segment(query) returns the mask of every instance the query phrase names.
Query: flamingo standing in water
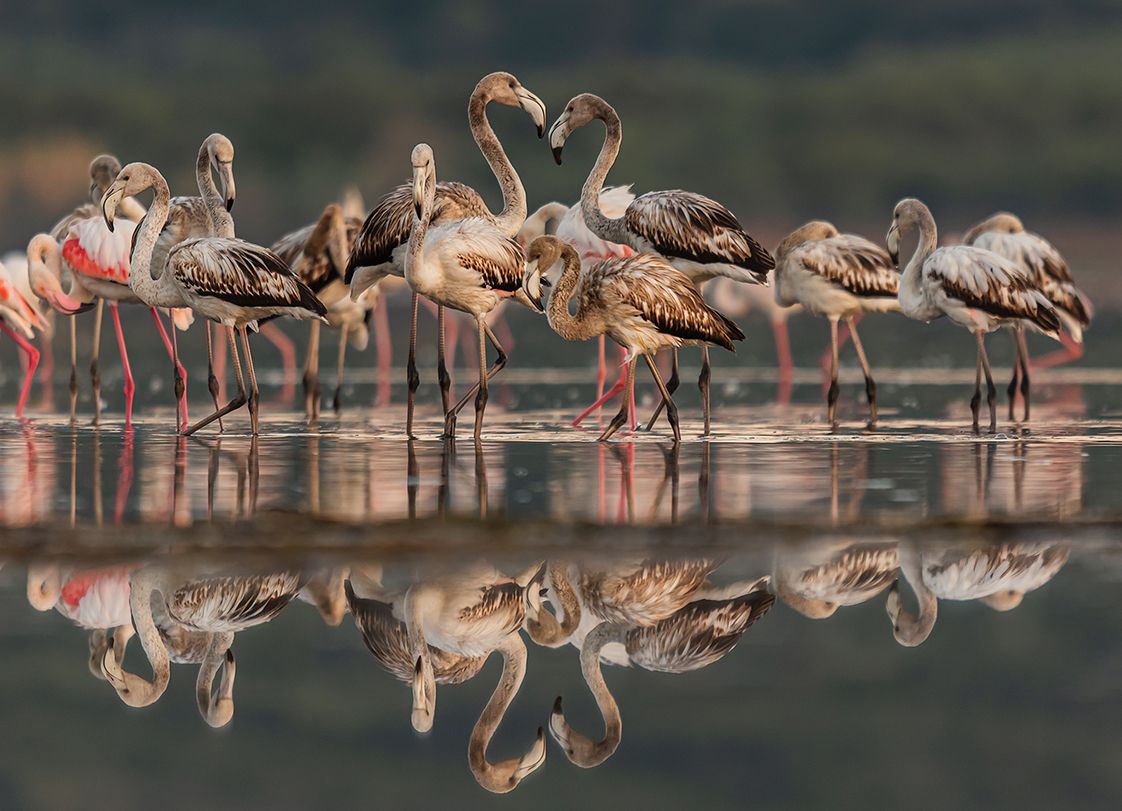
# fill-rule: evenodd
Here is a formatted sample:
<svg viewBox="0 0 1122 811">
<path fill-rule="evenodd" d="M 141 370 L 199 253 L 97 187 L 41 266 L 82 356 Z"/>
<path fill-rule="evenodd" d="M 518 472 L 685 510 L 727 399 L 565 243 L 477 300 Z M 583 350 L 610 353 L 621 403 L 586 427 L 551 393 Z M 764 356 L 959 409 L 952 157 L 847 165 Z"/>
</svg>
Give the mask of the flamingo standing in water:
<svg viewBox="0 0 1122 811">
<path fill-rule="evenodd" d="M 47 324 L 41 315 L 20 293 L 4 265 L 0 263 L 0 330 L 14 341 L 27 358 L 27 367 L 16 408 L 16 416 L 21 420 L 28 395 L 39 361 L 40 353 L 30 342 L 36 329 L 43 331 L 47 330 Z"/>
<path fill-rule="evenodd" d="M 1045 368 L 1080 358 L 1083 353 L 1083 330 L 1090 326 L 1093 310 L 1090 300 L 1076 287 L 1067 262 L 1056 248 L 1042 237 L 1025 229 L 1020 219 L 1008 212 L 999 212 L 971 228 L 963 238 L 964 244 L 990 250 L 1019 265 L 1036 283 L 1051 302 L 1064 329 L 1058 336 L 1064 348 L 1036 361 L 1037 368 Z M 1015 350 L 1013 376 L 1008 388 L 1010 421 L 1014 419 L 1014 402 L 1019 380 L 1024 406 L 1024 421 L 1028 421 L 1030 413 L 1030 361 L 1023 329 L 1014 327 L 1013 331 Z"/>
<path fill-rule="evenodd" d="M 526 190 L 487 118 L 487 108 L 492 102 L 522 109 L 533 119 L 539 139 L 545 134 L 545 104 L 508 72 L 494 72 L 482 78 L 473 91 L 468 103 L 468 120 L 474 141 L 489 164 L 502 192 L 503 208 L 497 215 L 490 211 L 477 191 L 461 183 L 443 182 L 436 185 L 430 223 L 436 227 L 468 218 L 485 219 L 505 237 L 515 237 L 527 217 Z M 405 183 L 381 199 L 364 223 L 347 266 L 345 282 L 351 286 L 351 297 L 356 300 L 366 290 L 388 275 L 404 276 L 407 248 L 413 229 L 413 215 L 419 204 L 413 189 Z M 411 308 L 410 346 L 407 367 L 408 382 L 406 432 L 411 437 L 415 394 L 420 382 L 416 367 L 416 327 L 419 299 L 415 288 Z M 449 413 L 451 378 L 445 364 L 443 307 L 438 305 L 438 375 L 443 413 Z"/>
<path fill-rule="evenodd" d="M 620 410 L 598 440 L 606 441 L 624 424 L 630 412 L 636 362 L 644 357 L 665 405 L 676 443 L 681 439 L 677 408 L 651 357 L 656 351 L 691 344 L 712 344 L 734 351 L 733 342 L 745 338 L 738 328 L 721 314 L 709 307 L 687 277 L 656 254 L 638 254 L 628 259 L 612 259 L 599 262 L 581 276 L 580 260 L 574 248 L 556 237 L 543 235 L 531 243 L 523 286 L 528 298 L 540 307 L 542 288 L 549 282 L 544 278 L 560 259 L 564 268 L 551 296 L 547 312 L 550 326 L 566 340 L 583 340 L 605 334 L 628 350 L 627 377 Z M 575 315 L 569 311 L 569 300 L 575 294 L 579 302 Z"/>
<path fill-rule="evenodd" d="M 907 198 L 896 205 L 885 243 L 897 267 L 901 232 L 914 227 L 919 233 L 916 251 L 901 275 L 898 294 L 901 311 L 912 319 L 929 321 L 945 316 L 974 333 L 977 345 L 976 387 L 971 403 L 974 433 L 978 433 L 982 374 L 986 377 L 991 434 L 996 432 L 996 394 L 983 336 L 1000 327 L 1022 327 L 1035 330 L 1057 339 L 1061 324 L 1054 307 L 1037 282 L 1018 265 L 993 252 L 972 246 L 953 246 L 938 248 L 937 227 L 930 211 L 919 199 Z"/>
<path fill-rule="evenodd" d="M 599 206 L 599 193 L 619 151 L 622 140 L 622 128 L 618 113 L 602 98 L 586 92 L 571 99 L 550 130 L 550 143 L 556 162 L 560 165 L 563 148 L 571 133 L 598 118 L 605 123 L 605 136 L 600 153 L 582 189 L 582 211 L 587 226 L 600 237 L 611 242 L 627 245 L 638 251 L 659 256 L 686 276 L 698 289 L 706 281 L 721 276 L 741 282 L 767 285 L 767 272 L 776 265 L 768 252 L 744 230 L 735 216 L 722 204 L 700 194 L 679 190 L 649 192 L 635 198 L 627 207 L 622 217 L 608 218 Z M 710 433 L 710 370 L 708 346 L 702 342 L 702 368 L 698 383 L 702 399 L 705 436 Z M 667 388 L 672 394 L 678 383 L 676 351 L 673 370 Z M 651 428 L 661 411 L 660 402 L 647 427 Z"/>
</svg>

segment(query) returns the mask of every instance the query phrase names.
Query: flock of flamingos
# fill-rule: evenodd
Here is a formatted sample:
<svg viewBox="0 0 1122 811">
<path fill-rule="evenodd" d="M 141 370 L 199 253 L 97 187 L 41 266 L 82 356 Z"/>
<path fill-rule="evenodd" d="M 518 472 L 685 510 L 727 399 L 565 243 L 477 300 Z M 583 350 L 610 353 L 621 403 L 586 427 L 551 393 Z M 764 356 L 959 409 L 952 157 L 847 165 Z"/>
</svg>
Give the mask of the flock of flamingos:
<svg viewBox="0 0 1122 811">
<path fill-rule="evenodd" d="M 178 431 L 188 435 L 246 405 L 254 434 L 258 431 L 258 388 L 248 335 L 278 316 L 310 320 L 315 350 L 321 321 L 347 332 L 360 326 L 377 304 L 381 279 L 401 276 L 413 291 L 406 432 L 413 436 L 414 394 L 420 382 L 415 360 L 418 302 L 435 304 L 440 335 L 438 361 L 445 437 L 455 437 L 457 416 L 474 399 L 474 438 L 480 439 L 489 382 L 508 360 L 489 318 L 509 298 L 546 315 L 552 328 L 567 341 L 610 338 L 623 348 L 622 377 L 592 408 L 620 393 L 621 407 L 599 438 L 605 441 L 633 418 L 636 363 L 643 358 L 662 398 L 647 427 L 652 428 L 664 408 L 675 440 L 682 438 L 673 394 L 678 383 L 677 349 L 700 345 L 704 433 L 710 432 L 710 345 L 732 350 L 744 332 L 704 300 L 701 287 L 712 279 L 773 287 L 778 306 L 797 306 L 830 320 L 831 380 L 827 395 L 828 421 L 836 424 L 839 322 L 844 320 L 865 376 L 871 424 L 877 421 L 876 385 L 855 325 L 864 313 L 897 312 L 925 322 L 945 316 L 976 335 L 977 381 L 971 403 L 976 432 L 985 375 L 990 432 L 997 431 L 996 394 L 983 336 L 1001 327 L 1011 331 L 1017 348 L 1009 410 L 1019 387 L 1029 417 L 1029 361 L 1024 335 L 1027 329 L 1061 340 L 1076 357 L 1092 312 L 1059 251 L 1009 213 L 996 214 L 970 229 L 961 245 L 939 247 L 935 221 L 922 201 L 907 198 L 895 205 L 885 247 L 821 221 L 809 222 L 784 238 L 772 255 L 749 235 L 725 205 L 694 192 L 675 190 L 632 195 L 629 188 L 603 186 L 623 140 L 619 115 L 604 99 L 587 93 L 573 97 L 549 130 L 549 144 L 558 163 L 572 133 L 596 119 L 606 127 L 602 149 L 574 207 L 550 203 L 528 217 L 525 189 L 486 117 L 490 103 L 520 108 L 531 117 L 541 138 L 546 132 L 546 105 L 508 72 L 484 76 L 471 94 L 467 114 L 472 135 L 502 189 L 503 209 L 493 214 L 476 191 L 461 183 L 438 179 L 434 151 L 422 142 L 411 154 L 412 180 L 384 196 L 364 220 L 333 203 L 316 222 L 281 238 L 270 249 L 237 238 L 231 211 L 235 198 L 232 143 L 219 133 L 209 136 L 200 148 L 196 165 L 199 196 L 173 196 L 157 168 L 100 155 L 91 165 L 91 201 L 64 217 L 50 232 L 34 236 L 27 249 L 27 272 L 0 280 L 0 326 L 31 359 L 16 410 L 21 418 L 39 353 L 28 341 L 49 325 L 35 301 L 67 316 L 95 306 L 99 314 L 92 346 L 95 391 L 102 306 L 109 307 L 125 373 L 126 425 L 131 420 L 133 382 L 118 311 L 121 302 L 148 306 L 173 365 Z M 206 321 L 213 413 L 195 422 L 188 421 L 185 372 L 178 359 L 177 333 L 198 316 Z M 453 404 L 444 353 L 445 307 L 475 318 L 479 348 L 479 383 Z M 225 327 L 238 395 L 221 407 L 209 322 Z M 919 244 L 902 272 L 897 267 L 901 237 L 914 230 Z M 666 348 L 674 352 L 673 373 L 665 382 L 652 358 Z M 77 340 L 71 318 L 71 415 L 75 409 Z M 306 378 L 309 416 L 318 410 L 318 385 Z M 147 211 L 135 198 L 150 189 L 155 194 Z M 163 312 L 170 312 L 174 328 L 166 330 Z M 488 367 L 488 342 L 498 355 Z M 550 220 L 557 220 L 556 234 L 546 234 Z M 244 352 L 245 376 L 236 336 Z"/>
<path fill-rule="evenodd" d="M 940 600 L 975 601 L 1002 613 L 1018 607 L 1025 595 L 1051 581 L 1067 563 L 1070 550 L 1064 542 L 970 543 L 880 540 L 860 543 L 838 538 L 776 547 L 769 573 L 720 584 L 720 563 L 709 558 L 546 560 L 509 574 L 486 561 L 421 575 L 370 560 L 343 566 L 250 573 L 243 567 L 177 562 L 142 562 L 98 568 L 39 562 L 28 567 L 27 597 L 34 609 L 56 610 L 89 633 L 89 670 L 131 707 L 149 707 L 166 692 L 174 663 L 197 665 L 196 698 L 200 714 L 210 726 L 223 727 L 234 717 L 235 634 L 273 620 L 296 599 L 314 604 L 329 625 L 339 625 L 349 611 L 367 649 L 390 675 L 412 689 L 411 725 L 421 733 L 433 728 L 438 685 L 457 685 L 478 675 L 491 653 L 500 652 L 504 663 L 499 682 L 472 730 L 468 746 L 469 766 L 481 787 L 507 793 L 546 762 L 544 729 L 524 754 L 492 763 L 487 757 L 488 746 L 526 676 L 528 650 L 522 634 L 539 646 L 576 648 L 585 681 L 602 715 L 605 735 L 597 741 L 575 729 L 565 717 L 561 696 L 555 702 L 547 725 L 569 761 L 585 769 L 605 763 L 618 748 L 622 735 L 621 710 L 601 671 L 604 664 L 668 673 L 689 673 L 721 661 L 778 600 L 805 617 L 818 621 L 883 594 L 895 641 L 909 648 L 923 643 L 934 630 Z M 137 636 L 153 674 L 151 680 L 124 667 L 125 652 L 132 636 Z M 897 584 L 899 575 L 915 594 L 919 613 L 903 608 Z"/>
</svg>

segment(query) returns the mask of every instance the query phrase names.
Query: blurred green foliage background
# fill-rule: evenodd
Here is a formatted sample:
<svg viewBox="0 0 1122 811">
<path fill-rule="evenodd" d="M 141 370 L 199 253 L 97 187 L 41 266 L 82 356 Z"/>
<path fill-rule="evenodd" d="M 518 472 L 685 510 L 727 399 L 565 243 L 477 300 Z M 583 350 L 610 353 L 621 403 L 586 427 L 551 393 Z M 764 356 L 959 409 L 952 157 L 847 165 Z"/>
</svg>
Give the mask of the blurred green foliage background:
<svg viewBox="0 0 1122 811">
<path fill-rule="evenodd" d="M 895 200 L 908 193 L 925 198 L 946 230 L 957 232 L 997 208 L 1011 208 L 1078 255 L 1114 252 L 1109 227 L 1122 212 L 1122 4 L 1111 0 L 943 2 L 637 2 L 498 3 L 481 0 L 397 3 L 198 2 L 180 5 L 124 0 L 111 5 L 51 0 L 30 4 L 3 4 L 0 30 L 0 246 L 18 247 L 83 195 L 87 160 L 100 149 L 155 163 L 167 173 L 175 192 L 191 192 L 194 152 L 207 133 L 221 129 L 238 146 L 239 232 L 266 243 L 312 217 L 347 184 L 355 183 L 371 201 L 407 174 L 409 148 L 422 139 L 435 145 L 441 175 L 477 184 L 493 203 L 498 192 L 466 129 L 466 98 L 479 77 L 493 69 L 509 69 L 546 101 L 553 117 L 571 95 L 591 89 L 616 105 L 625 124 L 625 144 L 611 181 L 636 183 L 638 189 L 687 187 L 724 200 L 768 245 L 805 219 L 822 216 L 880 235 Z M 526 183 L 532 206 L 551 199 L 574 200 L 601 136 L 592 128 L 574 140 L 564 167 L 556 168 L 520 113 L 500 109 L 491 116 Z"/>
</svg>

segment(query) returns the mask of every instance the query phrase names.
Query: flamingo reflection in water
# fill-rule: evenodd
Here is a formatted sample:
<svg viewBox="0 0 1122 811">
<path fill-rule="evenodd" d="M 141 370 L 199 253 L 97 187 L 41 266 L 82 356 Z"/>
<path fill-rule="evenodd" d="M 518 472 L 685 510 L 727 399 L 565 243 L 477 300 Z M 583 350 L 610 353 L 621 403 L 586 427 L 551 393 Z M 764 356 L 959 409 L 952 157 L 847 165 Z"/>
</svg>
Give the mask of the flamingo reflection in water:
<svg viewBox="0 0 1122 811">
<path fill-rule="evenodd" d="M 123 653 L 107 647 L 101 662 L 102 673 L 124 703 L 134 707 L 150 706 L 164 694 L 170 679 L 170 662 L 201 664 L 195 688 L 199 711 L 209 725 L 220 728 L 230 721 L 234 712 L 233 693 L 235 662 L 231 647 L 236 632 L 268 622 L 284 609 L 306 583 L 301 573 L 290 571 L 248 575 L 180 572 L 162 565 L 151 565 L 134 571 L 129 577 L 131 618 L 154 675 L 152 682 L 123 669 Z M 213 679 L 222 670 L 218 692 L 213 691 Z"/>
<path fill-rule="evenodd" d="M 768 591 L 768 578 L 764 577 L 744 587 L 730 589 L 727 597 L 693 599 L 668 617 L 649 625 L 632 625 L 607 621 L 600 623 L 584 638 L 580 657 L 582 674 L 600 710 L 605 728 L 604 738 L 597 743 L 571 727 L 565 717 L 560 696 L 556 699 L 550 719 L 550 731 L 571 762 L 583 768 L 595 767 L 606 761 L 618 747 L 622 734 L 622 720 L 618 706 L 604 679 L 601 667 L 603 662 L 624 666 L 634 665 L 653 672 L 682 673 L 704 668 L 720 660 L 734 648 L 746 630 L 769 611 L 776 598 Z M 740 590 L 742 594 L 731 596 L 731 592 Z"/>
<path fill-rule="evenodd" d="M 894 638 L 903 646 L 914 647 L 923 643 L 931 635 L 937 616 L 939 599 L 966 601 L 977 600 L 995 611 L 1006 612 L 1019 606 L 1027 592 L 1036 590 L 1052 580 L 1068 561 L 1070 549 L 1065 542 L 1027 542 L 972 546 L 953 543 L 920 545 L 910 541 L 900 543 L 900 571 L 917 599 L 919 610 L 916 616 L 903 607 L 896 582 L 889 591 L 885 610 L 893 624 Z"/>
<path fill-rule="evenodd" d="M 369 650 L 389 673 L 412 686 L 413 702 L 412 725 L 419 732 L 428 732 L 433 725 L 437 684 L 458 684 L 476 675 L 492 652 L 499 651 L 504 663 L 500 681 L 473 728 L 468 747 L 469 763 L 474 777 L 483 788 L 496 793 L 509 792 L 545 762 L 544 731 L 539 727 L 535 742 L 522 756 L 493 763 L 487 760 L 486 751 L 497 728 L 521 686 L 526 670 L 526 648 L 519 633 L 526 614 L 526 594 L 540 591 L 544 567 L 517 578 L 506 577 L 489 565 L 482 563 L 454 574 L 413 583 L 405 592 L 387 597 L 379 582 L 367 582 L 371 596 L 357 596 L 353 582 L 347 583 L 347 597 L 351 612 Z"/>
</svg>

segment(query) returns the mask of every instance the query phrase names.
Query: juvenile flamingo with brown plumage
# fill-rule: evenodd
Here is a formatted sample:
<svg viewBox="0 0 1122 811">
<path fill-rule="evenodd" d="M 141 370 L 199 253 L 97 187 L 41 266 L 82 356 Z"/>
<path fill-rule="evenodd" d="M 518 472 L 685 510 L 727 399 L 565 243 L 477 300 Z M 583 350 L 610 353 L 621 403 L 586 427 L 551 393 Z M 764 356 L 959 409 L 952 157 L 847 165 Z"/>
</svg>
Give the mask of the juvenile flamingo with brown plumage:
<svg viewBox="0 0 1122 811">
<path fill-rule="evenodd" d="M 707 304 L 687 277 L 663 259 L 653 254 L 640 254 L 624 259 L 609 259 L 594 264 L 582 274 L 580 260 L 574 248 L 553 235 L 536 238 L 529 251 L 524 286 L 530 299 L 540 302 L 543 279 L 560 259 L 564 268 L 550 297 L 547 314 L 551 328 L 566 340 L 581 341 L 604 334 L 628 350 L 627 381 L 623 390 L 621 409 L 598 439 L 607 441 L 627 420 L 632 394 L 636 362 L 644 357 L 665 405 L 676 443 L 681 439 L 677 408 L 653 361 L 653 354 L 662 349 L 693 345 L 717 345 L 734 352 L 734 342 L 745 337 L 734 324 Z M 569 301 L 575 294 L 578 302 L 575 314 L 569 311 Z"/>
<path fill-rule="evenodd" d="M 838 380 L 838 321 L 846 320 L 865 379 L 871 427 L 877 423 L 876 385 L 856 325 L 858 317 L 868 312 L 892 312 L 900 310 L 898 299 L 899 273 L 886 250 L 859 236 L 840 233 L 832 224 L 824 221 L 811 221 L 782 240 L 776 251 L 775 292 L 778 303 L 783 306 L 800 305 L 813 314 L 826 317 L 830 322 L 831 352 L 830 384 L 827 397 L 828 423 L 836 426 L 836 409 L 839 391 Z"/>
<path fill-rule="evenodd" d="M 563 147 L 572 132 L 596 119 L 605 122 L 605 137 L 600 153 L 582 189 L 582 210 L 586 224 L 598 236 L 610 242 L 626 245 L 639 252 L 657 255 L 686 275 L 697 288 L 707 280 L 720 276 L 747 283 L 767 284 L 767 272 L 774 267 L 774 260 L 763 247 L 744 230 L 735 216 L 724 205 L 700 194 L 679 190 L 649 192 L 636 197 L 628 206 L 622 217 L 608 219 L 599 207 L 599 193 L 620 149 L 622 129 L 618 113 L 603 98 L 587 93 L 572 98 L 550 130 L 550 142 L 556 161 L 560 164 Z M 709 393 L 711 374 L 707 346 L 702 343 L 702 368 L 698 383 L 702 399 L 705 436 L 710 433 L 710 412 Z M 677 384 L 677 353 L 669 387 L 672 394 Z M 660 403 L 647 427 L 652 427 L 661 410 Z"/>
<path fill-rule="evenodd" d="M 1037 361 L 1036 366 L 1042 368 L 1077 359 L 1083 355 L 1083 330 L 1089 327 L 1093 311 L 1090 299 L 1076 287 L 1066 260 L 1052 244 L 1038 234 L 1026 231 L 1020 219 L 1008 212 L 999 212 L 971 228 L 963 238 L 964 244 L 990 250 L 1019 265 L 1038 285 L 1052 303 L 1063 327 L 1059 337 L 1064 348 Z M 1027 423 L 1030 413 L 1030 360 L 1023 329 L 1013 328 L 1015 355 L 1012 378 L 1008 388 L 1010 421 L 1014 419 L 1014 402 L 1019 380 L 1024 406 L 1023 417 Z"/>
<path fill-rule="evenodd" d="M 258 389 L 247 332 L 249 326 L 264 318 L 285 315 L 302 319 L 323 318 L 327 309 L 278 256 L 265 248 L 236 238 L 210 237 L 187 240 L 172 248 L 162 268 L 151 264 L 155 244 L 168 215 L 170 193 L 165 179 L 153 166 L 137 162 L 124 167 L 101 201 L 105 220 L 110 223 L 120 198 L 134 196 L 150 188 L 155 192 L 152 207 L 139 229 L 133 253 L 133 282 L 146 300 L 160 302 L 162 306 L 190 306 L 196 313 L 225 326 L 235 368 L 238 396 L 230 403 L 183 431 L 188 435 L 241 406 L 248 404 L 253 434 L 258 434 Z M 247 398 L 234 335 L 235 329 L 241 333 L 250 384 L 250 394 Z"/>
<path fill-rule="evenodd" d="M 1037 282 L 1016 265 L 998 254 L 976 247 L 960 245 L 938 248 L 936 223 L 930 211 L 920 200 L 909 198 L 897 203 L 886 241 L 889 252 L 897 265 L 901 233 L 912 227 L 920 234 L 915 252 L 901 275 L 898 296 L 902 312 L 910 318 L 927 322 L 945 316 L 974 333 L 977 345 L 976 385 L 971 404 L 974 431 L 978 433 L 982 374 L 986 377 L 991 433 L 996 432 L 996 394 L 983 337 L 998 328 L 1017 326 L 1035 330 L 1058 340 L 1060 321 L 1053 306 Z"/>
</svg>

